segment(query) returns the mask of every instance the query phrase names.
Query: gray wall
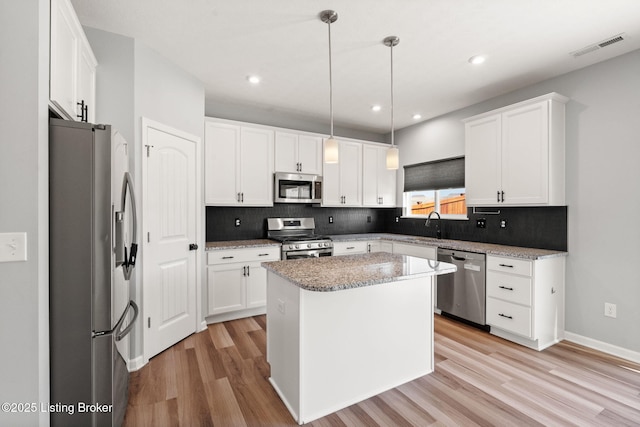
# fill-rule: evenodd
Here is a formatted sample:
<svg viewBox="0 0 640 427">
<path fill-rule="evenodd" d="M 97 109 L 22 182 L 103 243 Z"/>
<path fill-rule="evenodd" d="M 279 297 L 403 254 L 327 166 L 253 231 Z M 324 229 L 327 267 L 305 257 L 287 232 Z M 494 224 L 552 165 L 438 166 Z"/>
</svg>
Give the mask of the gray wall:
<svg viewBox="0 0 640 427">
<path fill-rule="evenodd" d="M 137 201 L 139 215 L 142 215 L 141 167 L 142 145 L 141 119 L 144 117 L 174 128 L 197 136 L 203 139 L 204 125 L 204 89 L 201 82 L 139 41 L 123 36 L 85 26 L 85 32 L 99 63 L 97 73 L 97 98 L 96 121 L 111 124 L 135 147 L 130 153 L 130 167 L 138 195 Z M 141 318 L 131 335 L 131 358 L 140 357 L 143 352 L 143 322 Z M 142 280 L 141 269 L 137 268 L 130 284 L 131 297 L 142 306 Z M 141 253 L 141 262 L 145 255 Z"/>
<path fill-rule="evenodd" d="M 640 169 L 637 164 L 640 157 L 640 50 L 630 53 L 451 113 L 396 132 L 401 165 L 464 154 L 464 128 L 460 120 L 467 117 L 554 91 L 571 98 L 566 107 L 566 184 L 568 212 L 568 252 L 566 277 L 566 331 L 634 352 L 640 352 L 640 335 L 633 328 L 640 323 L 640 281 L 635 260 L 640 258 L 640 223 L 632 219 L 640 209 Z M 617 304 L 617 319 L 604 317 L 604 301 Z M 402 174 L 398 175 L 399 202 L 401 204 Z"/>
<path fill-rule="evenodd" d="M 49 0 L 3 1 L 0 6 L 0 139 L 0 232 L 27 232 L 27 262 L 0 263 L 0 338 L 2 345 L 0 356 L 0 402 L 47 402 L 49 398 L 48 293 L 48 122 L 49 4 Z M 0 425 L 21 426 L 48 425 L 48 413 L 6 413 L 0 410 Z"/>
</svg>

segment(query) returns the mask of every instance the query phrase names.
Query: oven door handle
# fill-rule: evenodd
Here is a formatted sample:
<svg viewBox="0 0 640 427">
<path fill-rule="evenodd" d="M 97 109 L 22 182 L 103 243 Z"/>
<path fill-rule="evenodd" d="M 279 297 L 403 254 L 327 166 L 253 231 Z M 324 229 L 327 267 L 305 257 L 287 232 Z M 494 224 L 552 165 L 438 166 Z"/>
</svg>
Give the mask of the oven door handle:
<svg viewBox="0 0 640 427">
<path fill-rule="evenodd" d="M 286 252 L 285 251 L 283 259 L 309 258 L 313 258 L 323 256 L 328 256 L 332 255 L 333 251 L 330 247 L 325 249 L 317 249 L 307 250 L 301 251 L 301 250 Z"/>
</svg>

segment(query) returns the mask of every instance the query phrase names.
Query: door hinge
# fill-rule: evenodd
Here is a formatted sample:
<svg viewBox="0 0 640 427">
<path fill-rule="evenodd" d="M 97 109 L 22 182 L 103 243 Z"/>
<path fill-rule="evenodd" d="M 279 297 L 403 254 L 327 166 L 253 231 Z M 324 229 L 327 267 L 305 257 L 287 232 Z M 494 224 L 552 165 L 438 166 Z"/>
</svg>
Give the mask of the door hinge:
<svg viewBox="0 0 640 427">
<path fill-rule="evenodd" d="M 150 231 L 149 233 L 148 231 L 147 236 L 148 243 L 150 243 Z"/>
<path fill-rule="evenodd" d="M 151 326 L 150 316 L 149 318 L 148 316 L 148 328 L 152 327 Z"/>
</svg>

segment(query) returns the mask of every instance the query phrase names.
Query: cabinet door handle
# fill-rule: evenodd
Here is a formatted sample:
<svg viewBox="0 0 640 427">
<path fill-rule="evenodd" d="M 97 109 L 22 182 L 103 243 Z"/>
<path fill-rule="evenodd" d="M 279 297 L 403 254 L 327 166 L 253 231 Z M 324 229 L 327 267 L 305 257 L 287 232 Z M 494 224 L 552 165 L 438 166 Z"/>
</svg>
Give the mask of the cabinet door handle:
<svg viewBox="0 0 640 427">
<path fill-rule="evenodd" d="M 250 276 L 250 266 L 248 266 L 246 267 L 247 271 L 247 276 Z"/>
<path fill-rule="evenodd" d="M 352 250 L 356 248 L 354 247 L 348 247 L 345 249 L 350 250 Z"/>
<path fill-rule="evenodd" d="M 500 202 L 500 192 L 498 189 L 497 194 L 497 202 Z"/>
<path fill-rule="evenodd" d="M 238 192 L 237 195 L 237 201 L 239 204 L 241 200 L 240 199 L 240 194 L 242 193 Z"/>
<path fill-rule="evenodd" d="M 500 267 L 513 268 L 515 267 L 513 265 L 509 265 L 501 263 L 502 264 L 499 264 Z"/>
<path fill-rule="evenodd" d="M 240 193 L 241 197 L 241 200 L 240 200 L 243 204 L 244 200 L 244 193 L 242 193 L 244 192 Z"/>
<path fill-rule="evenodd" d="M 262 254 L 258 254 L 258 256 L 267 256 L 270 254 L 268 253 L 260 253 Z"/>
<path fill-rule="evenodd" d="M 511 287 L 505 287 L 507 286 L 500 285 L 499 288 L 502 289 L 512 291 L 515 289 Z"/>
<path fill-rule="evenodd" d="M 226 256 L 222 257 L 222 259 L 232 259 L 235 257 L 233 256 Z"/>
<path fill-rule="evenodd" d="M 509 319 L 513 319 L 513 317 L 508 315 L 502 314 L 504 313 L 501 313 L 497 314 L 501 317 Z"/>
<path fill-rule="evenodd" d="M 246 277 L 247 273 L 246 268 L 248 267 L 244 266 L 243 267 L 243 276 Z"/>
<path fill-rule="evenodd" d="M 504 202 L 504 191 L 501 191 L 501 202 Z"/>
<path fill-rule="evenodd" d="M 371 251 L 371 244 L 367 244 L 367 252 L 370 253 Z"/>
</svg>

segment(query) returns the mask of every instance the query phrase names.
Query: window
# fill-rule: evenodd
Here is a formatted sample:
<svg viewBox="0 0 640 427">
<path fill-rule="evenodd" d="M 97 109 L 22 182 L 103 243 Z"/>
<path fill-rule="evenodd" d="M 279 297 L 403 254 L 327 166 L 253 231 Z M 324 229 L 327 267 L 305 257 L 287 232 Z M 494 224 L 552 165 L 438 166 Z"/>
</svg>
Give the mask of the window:
<svg viewBox="0 0 640 427">
<path fill-rule="evenodd" d="M 459 157 L 412 165 L 404 166 L 404 187 L 403 210 L 404 216 L 425 216 L 434 211 L 438 212 L 443 218 L 457 219 L 467 219 L 467 210 L 465 197 L 464 172 L 464 157 Z"/>
</svg>

